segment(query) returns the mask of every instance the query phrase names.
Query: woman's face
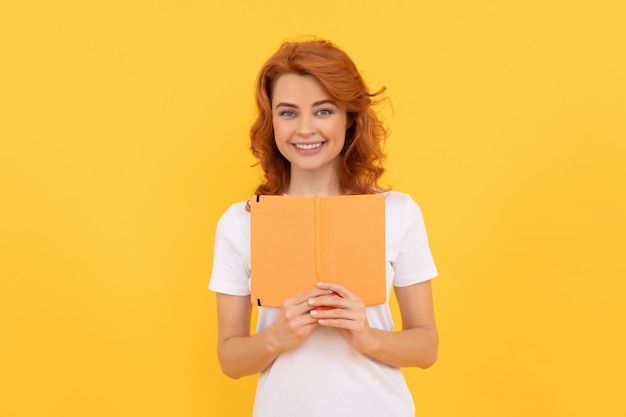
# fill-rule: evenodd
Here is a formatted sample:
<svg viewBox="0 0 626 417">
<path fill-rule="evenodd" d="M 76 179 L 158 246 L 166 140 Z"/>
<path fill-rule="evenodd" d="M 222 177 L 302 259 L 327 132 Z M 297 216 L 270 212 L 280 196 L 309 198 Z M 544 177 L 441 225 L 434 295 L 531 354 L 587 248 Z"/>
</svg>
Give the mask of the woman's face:
<svg viewBox="0 0 626 417">
<path fill-rule="evenodd" d="M 293 74 L 286 74 L 279 77 L 274 86 L 272 101 L 272 115 L 275 141 L 280 152 L 291 164 L 291 171 L 292 177 L 301 173 L 326 175 L 330 174 L 337 175 L 340 161 L 340 154 L 344 146 L 347 124 L 347 114 L 345 109 L 339 106 L 331 100 L 328 94 L 317 79 L 311 76 L 304 76 Z"/>
</svg>

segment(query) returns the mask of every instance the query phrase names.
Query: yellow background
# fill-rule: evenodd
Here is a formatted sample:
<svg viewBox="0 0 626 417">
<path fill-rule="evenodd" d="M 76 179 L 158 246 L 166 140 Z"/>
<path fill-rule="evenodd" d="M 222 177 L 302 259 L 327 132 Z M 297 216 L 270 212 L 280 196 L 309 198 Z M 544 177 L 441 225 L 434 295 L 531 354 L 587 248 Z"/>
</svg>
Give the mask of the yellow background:
<svg viewBox="0 0 626 417">
<path fill-rule="evenodd" d="M 430 370 L 405 370 L 420 416 L 626 416 L 625 299 L 626 5 L 623 1 L 339 1 L 335 2 L 233 1 L 1 1 L 0 8 L 0 410 L 1 416 L 245 416 L 251 411 L 255 377 L 232 381 L 220 374 L 215 354 L 216 330 L 214 295 L 206 289 L 210 273 L 215 222 L 229 204 L 251 195 L 259 175 L 247 150 L 247 132 L 254 115 L 252 89 L 258 68 L 283 40 L 311 34 L 333 40 L 352 56 L 373 89 L 386 85 L 392 104 L 382 111 L 389 126 L 387 183 L 414 196 L 423 209 L 440 275 L 434 283 L 441 345 L 439 362 Z"/>
</svg>

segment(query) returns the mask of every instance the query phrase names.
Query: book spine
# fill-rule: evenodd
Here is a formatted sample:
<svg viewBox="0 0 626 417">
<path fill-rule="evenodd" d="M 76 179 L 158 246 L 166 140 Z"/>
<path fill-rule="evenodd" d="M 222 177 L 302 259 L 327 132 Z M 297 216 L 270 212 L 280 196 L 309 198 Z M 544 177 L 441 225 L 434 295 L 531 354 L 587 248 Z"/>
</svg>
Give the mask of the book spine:
<svg viewBox="0 0 626 417">
<path fill-rule="evenodd" d="M 315 231 L 315 273 L 317 282 L 322 281 L 322 235 L 322 229 L 321 220 L 322 222 L 321 209 L 320 198 L 315 196 L 314 203 Z"/>
</svg>

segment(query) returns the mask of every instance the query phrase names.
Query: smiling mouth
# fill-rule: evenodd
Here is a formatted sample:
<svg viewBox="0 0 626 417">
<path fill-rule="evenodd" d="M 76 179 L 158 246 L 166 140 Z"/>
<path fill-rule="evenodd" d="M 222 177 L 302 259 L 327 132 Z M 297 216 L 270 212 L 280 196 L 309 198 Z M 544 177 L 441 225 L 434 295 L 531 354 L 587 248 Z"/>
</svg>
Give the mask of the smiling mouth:
<svg viewBox="0 0 626 417">
<path fill-rule="evenodd" d="M 297 143 L 293 145 L 298 149 L 305 150 L 310 150 L 318 148 L 321 146 L 322 146 L 323 142 L 319 142 L 321 143 L 305 144 L 303 144 Z"/>
</svg>

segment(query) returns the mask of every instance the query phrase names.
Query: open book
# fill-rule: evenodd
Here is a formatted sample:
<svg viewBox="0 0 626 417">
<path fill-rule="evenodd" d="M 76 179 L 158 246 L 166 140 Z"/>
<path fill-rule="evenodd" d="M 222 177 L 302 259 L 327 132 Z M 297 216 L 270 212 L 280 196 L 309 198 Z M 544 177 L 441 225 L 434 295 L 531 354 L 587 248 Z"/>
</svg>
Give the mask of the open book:
<svg viewBox="0 0 626 417">
<path fill-rule="evenodd" d="M 366 305 L 383 304 L 386 298 L 385 225 L 385 198 L 383 194 L 312 197 L 280 196 L 256 196 L 250 201 L 251 221 L 251 301 L 260 306 L 280 307 L 284 300 L 316 285 L 318 281 L 339 283 L 360 297 Z"/>
</svg>

